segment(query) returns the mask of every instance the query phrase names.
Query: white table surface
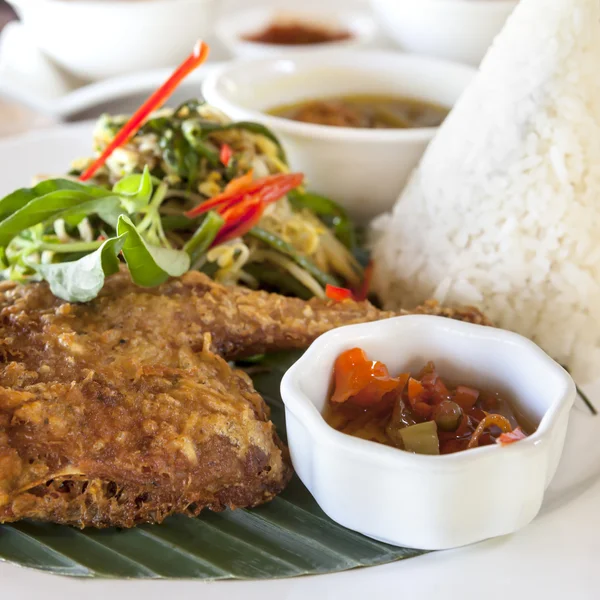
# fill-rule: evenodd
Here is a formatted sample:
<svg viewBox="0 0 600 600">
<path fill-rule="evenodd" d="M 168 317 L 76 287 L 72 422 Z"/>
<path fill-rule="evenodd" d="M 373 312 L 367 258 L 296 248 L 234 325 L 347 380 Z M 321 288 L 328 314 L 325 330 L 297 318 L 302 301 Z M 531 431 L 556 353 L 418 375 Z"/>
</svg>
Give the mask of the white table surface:
<svg viewBox="0 0 600 600">
<path fill-rule="evenodd" d="M 17 104 L 0 99 L 0 137 L 4 137 L 19 134 L 27 131 L 51 126 L 56 123 L 52 119 L 34 112 Z"/>
</svg>

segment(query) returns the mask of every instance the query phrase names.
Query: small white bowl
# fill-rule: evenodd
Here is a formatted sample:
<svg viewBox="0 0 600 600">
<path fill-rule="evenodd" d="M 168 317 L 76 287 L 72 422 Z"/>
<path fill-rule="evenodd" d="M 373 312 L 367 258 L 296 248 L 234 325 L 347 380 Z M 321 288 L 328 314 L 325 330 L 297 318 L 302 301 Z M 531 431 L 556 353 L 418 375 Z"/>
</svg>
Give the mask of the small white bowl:
<svg viewBox="0 0 600 600">
<path fill-rule="evenodd" d="M 280 138 L 287 152 L 291 169 L 305 173 L 309 189 L 339 201 L 355 219 L 369 219 L 391 208 L 411 173 L 438 128 L 390 129 L 359 129 L 325 126 L 299 122 L 269 115 L 266 111 L 279 106 L 305 100 L 356 94 L 379 94 L 416 98 L 452 107 L 477 71 L 464 65 L 392 52 L 342 50 L 267 59 L 255 59 L 226 65 L 209 76 L 203 86 L 204 98 L 234 119 L 257 121 L 266 125 Z"/>
<path fill-rule="evenodd" d="M 174 66 L 192 51 L 195 42 L 209 35 L 213 26 L 212 17 L 215 0 L 121 0 L 115 1 L 93 0 L 9 0 L 38 45 L 46 54 L 69 72 L 85 80 L 99 80 L 137 71 Z"/>
<path fill-rule="evenodd" d="M 432 550 L 456 547 L 514 532 L 528 524 L 538 513 L 546 489 L 554 475 L 562 452 L 571 407 L 575 398 L 575 386 L 570 376 L 534 343 L 514 333 L 433 316 L 405 316 L 382 321 L 339 328 L 321 336 L 287 372 L 282 380 L 281 391 L 285 407 L 288 442 L 295 470 L 325 512 L 340 524 L 370 537 L 395 545 Z M 433 360 L 439 372 L 450 380 L 504 393 L 531 421 L 539 424 L 536 432 L 522 441 L 506 446 L 487 446 L 444 456 L 417 455 L 343 434 L 330 427 L 321 416 L 330 388 L 334 361 L 340 353 L 353 347 L 361 347 L 371 359 L 386 362 L 391 373 L 420 370 L 427 361 Z"/>
<path fill-rule="evenodd" d="M 388 33 L 390 38 L 406 51 L 459 61 L 478 66 L 495 37 L 500 31 L 509 15 L 517 4 L 518 0 L 370 0 L 381 27 Z"/>
<path fill-rule="evenodd" d="M 234 55 L 242 58 L 277 57 L 292 53 L 321 51 L 334 48 L 354 48 L 368 46 L 374 39 L 377 28 L 373 19 L 369 14 L 358 11 L 334 11 L 325 7 L 317 5 L 313 7 L 305 6 L 293 11 L 279 9 L 275 7 L 263 7 L 233 12 L 219 19 L 215 28 L 217 36 L 226 48 Z M 301 45 L 288 45 L 261 43 L 245 40 L 245 36 L 257 33 L 279 20 L 320 25 L 327 29 L 348 31 L 352 36 L 348 39 L 319 44 Z"/>
</svg>

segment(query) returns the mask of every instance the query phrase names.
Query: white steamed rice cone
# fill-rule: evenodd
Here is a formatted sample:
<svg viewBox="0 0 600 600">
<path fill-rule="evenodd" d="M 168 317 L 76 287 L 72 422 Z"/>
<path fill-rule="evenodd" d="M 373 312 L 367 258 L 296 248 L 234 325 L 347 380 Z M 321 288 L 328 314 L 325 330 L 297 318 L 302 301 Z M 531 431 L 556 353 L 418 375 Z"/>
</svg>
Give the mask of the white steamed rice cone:
<svg viewBox="0 0 600 600">
<path fill-rule="evenodd" d="M 380 217 L 373 223 L 375 269 L 374 286 L 388 308 L 410 308 L 431 296 L 450 304 L 474 304 L 480 306 L 497 324 L 532 338 L 557 360 L 567 365 L 581 382 L 600 376 L 600 4 L 597 0 L 522 0 L 483 62 L 479 74 L 444 123 L 391 214 Z"/>
</svg>

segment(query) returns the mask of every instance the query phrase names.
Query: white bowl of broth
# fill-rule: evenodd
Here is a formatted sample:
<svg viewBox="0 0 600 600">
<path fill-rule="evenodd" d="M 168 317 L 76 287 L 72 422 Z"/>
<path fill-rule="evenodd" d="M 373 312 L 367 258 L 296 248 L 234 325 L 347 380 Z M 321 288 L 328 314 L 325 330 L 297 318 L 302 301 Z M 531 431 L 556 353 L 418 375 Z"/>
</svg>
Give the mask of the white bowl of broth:
<svg viewBox="0 0 600 600">
<path fill-rule="evenodd" d="M 315 192 L 329 197 L 343 205 L 355 219 L 365 221 L 391 208 L 439 125 L 476 73 L 471 67 L 439 60 L 381 51 L 340 51 L 251 60 L 225 65 L 206 80 L 203 89 L 206 100 L 237 120 L 259 121 L 270 128 L 282 141 L 293 169 L 305 173 L 308 188 Z"/>
</svg>

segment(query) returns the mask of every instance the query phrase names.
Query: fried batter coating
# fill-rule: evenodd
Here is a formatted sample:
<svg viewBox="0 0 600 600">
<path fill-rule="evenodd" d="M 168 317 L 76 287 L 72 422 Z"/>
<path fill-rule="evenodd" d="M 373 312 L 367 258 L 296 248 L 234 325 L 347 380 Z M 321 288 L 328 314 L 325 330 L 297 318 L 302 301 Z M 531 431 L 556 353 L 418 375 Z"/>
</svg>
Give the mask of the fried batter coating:
<svg viewBox="0 0 600 600">
<path fill-rule="evenodd" d="M 150 290 L 134 286 L 125 271 L 111 277 L 98 298 L 88 304 L 71 304 L 54 297 L 45 283 L 22 286 L 10 282 L 0 283 L 0 523 L 32 518 L 84 527 L 130 527 L 143 522 L 159 522 L 172 513 L 198 514 L 203 508 L 250 507 L 269 500 L 284 488 L 292 474 L 288 456 L 269 419 L 268 408 L 245 373 L 231 368 L 226 360 L 268 351 L 304 348 L 321 333 L 341 325 L 391 317 L 366 302 L 305 301 L 218 284 L 199 272 L 192 272 Z M 431 304 L 418 310 L 478 322 L 486 321 L 477 311 L 450 312 Z"/>
</svg>

